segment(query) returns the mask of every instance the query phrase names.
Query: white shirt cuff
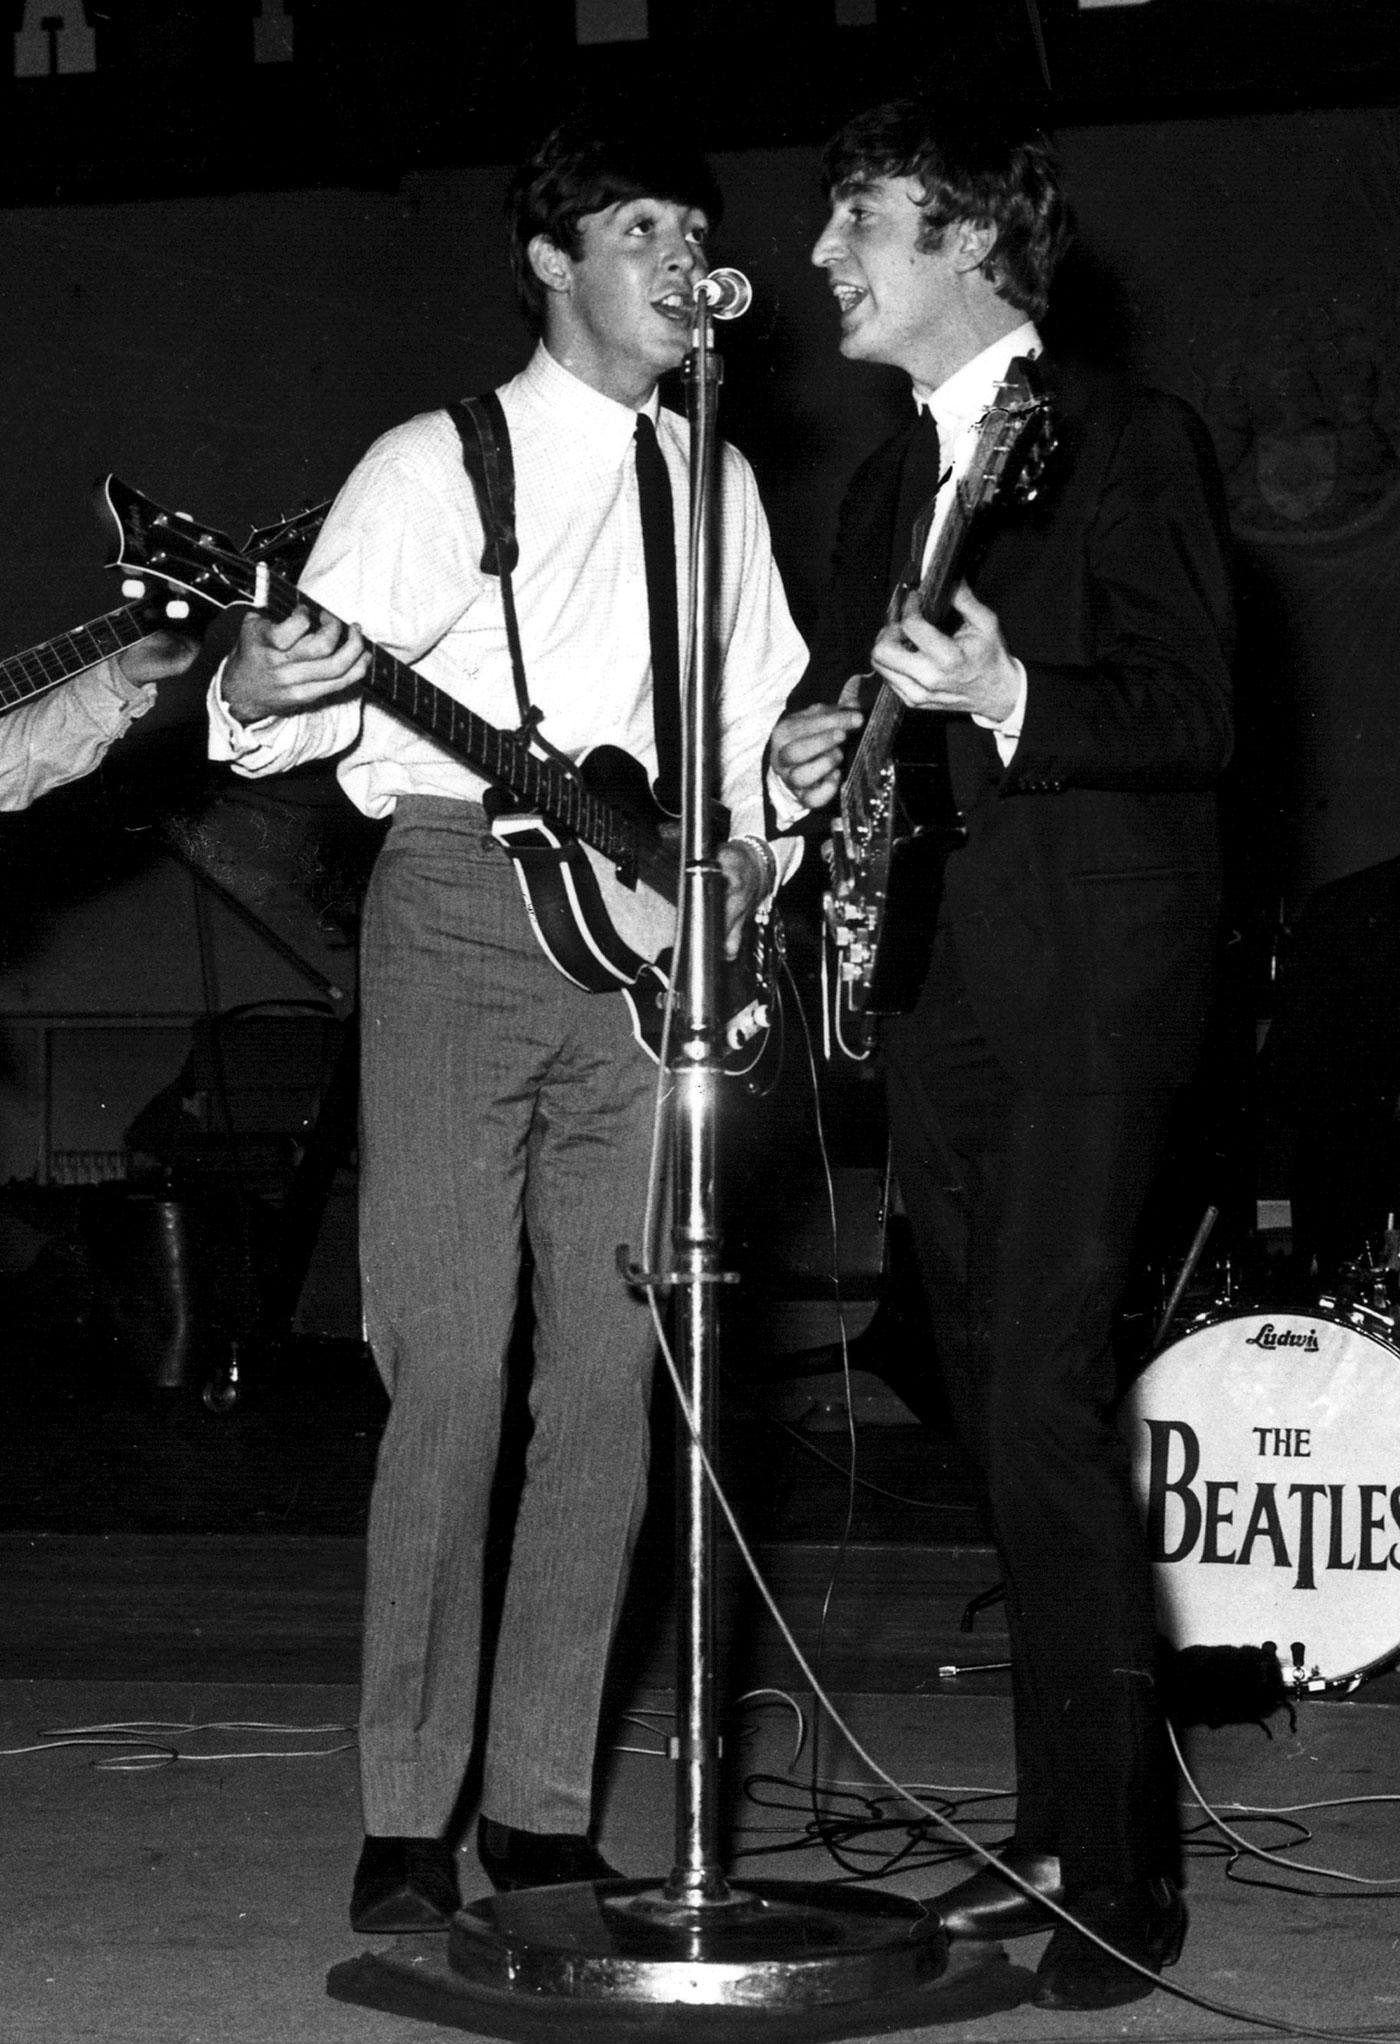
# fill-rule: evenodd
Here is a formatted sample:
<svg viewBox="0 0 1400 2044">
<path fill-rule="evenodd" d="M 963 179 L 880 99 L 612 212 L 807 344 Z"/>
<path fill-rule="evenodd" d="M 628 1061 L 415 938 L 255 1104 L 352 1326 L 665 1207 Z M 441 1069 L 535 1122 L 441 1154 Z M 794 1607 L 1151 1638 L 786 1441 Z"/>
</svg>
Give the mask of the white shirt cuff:
<svg viewBox="0 0 1400 2044">
<path fill-rule="evenodd" d="M 999 722 L 974 714 L 972 720 L 978 726 L 993 732 L 1002 764 L 1007 766 L 1013 757 L 1022 731 L 1027 703 L 1028 681 L 1024 664 L 1018 660 L 1012 660 L 1019 676 L 1017 698 L 1007 717 Z"/>
<path fill-rule="evenodd" d="M 214 760 L 243 762 L 250 759 L 262 750 L 265 737 L 280 721 L 270 716 L 244 726 L 236 719 L 223 697 L 221 683 L 227 661 L 220 663 L 210 683 L 207 698 L 209 717 L 209 757 Z"/>
<path fill-rule="evenodd" d="M 771 767 L 766 772 L 767 789 L 777 826 L 785 831 L 811 814 L 803 803 L 794 795 Z"/>
<path fill-rule="evenodd" d="M 94 693 L 87 706 L 95 707 L 96 691 L 106 692 L 132 719 L 143 715 L 154 705 L 157 685 L 153 682 L 135 682 L 129 679 L 121 667 L 117 656 L 113 656 L 86 672 L 91 676 Z"/>
</svg>

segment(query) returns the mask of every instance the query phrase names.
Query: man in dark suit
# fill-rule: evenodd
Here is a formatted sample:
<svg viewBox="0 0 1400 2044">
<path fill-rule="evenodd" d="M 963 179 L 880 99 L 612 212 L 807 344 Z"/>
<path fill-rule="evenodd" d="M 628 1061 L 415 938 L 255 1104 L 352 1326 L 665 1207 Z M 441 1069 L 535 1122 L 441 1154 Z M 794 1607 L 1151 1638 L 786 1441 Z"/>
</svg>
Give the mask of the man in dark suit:
<svg viewBox="0 0 1400 2044">
<path fill-rule="evenodd" d="M 1019 1807 L 1002 1862 L 1024 1886 L 987 1866 L 937 1901 L 952 1936 L 1001 1938 L 1052 1928 L 1033 1998 L 1047 2007 L 1103 2007 L 1145 1994 L 1184 1936 L 1174 1778 L 1158 1689 L 1150 1570 L 1114 1417 L 1111 1333 L 1168 1110 L 1199 1055 L 1209 996 L 1219 888 L 1214 785 L 1230 753 L 1230 595 L 1223 499 L 1203 425 L 1182 402 L 1044 359 L 1059 442 L 1039 498 L 1021 509 L 993 506 L 989 535 L 942 631 L 915 614 L 885 625 L 886 600 L 932 489 L 931 548 L 986 411 L 1012 359 L 1041 354 L 1036 326 L 1068 230 L 1057 170 L 1044 138 L 969 123 L 956 131 L 907 101 L 854 120 L 824 158 L 831 217 L 813 253 L 839 302 L 842 354 L 906 370 L 919 412 L 857 472 L 842 510 L 833 582 L 811 665 L 771 743 L 775 798 L 785 822 L 824 807 L 839 791 L 846 744 L 862 720 L 850 678 L 873 667 L 910 710 L 904 729 L 942 735 L 967 838 L 948 858 L 929 967 L 914 1009 L 884 1026 L 894 1160 L 934 1317 L 939 1356 L 962 1435 L 983 1469 L 1005 1587 L 1012 1656 Z M 1037 1897 L 1055 1901 L 1146 1971 L 1136 1971 L 1052 1916 Z"/>
</svg>

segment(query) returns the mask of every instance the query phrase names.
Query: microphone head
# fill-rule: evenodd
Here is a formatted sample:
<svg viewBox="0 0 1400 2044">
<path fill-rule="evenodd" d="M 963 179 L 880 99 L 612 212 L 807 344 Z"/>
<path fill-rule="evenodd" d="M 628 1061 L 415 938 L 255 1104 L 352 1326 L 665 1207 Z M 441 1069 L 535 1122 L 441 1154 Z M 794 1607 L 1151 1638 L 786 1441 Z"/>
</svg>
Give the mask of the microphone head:
<svg viewBox="0 0 1400 2044">
<path fill-rule="evenodd" d="M 749 279 L 735 268 L 718 267 L 696 282 L 693 295 L 698 300 L 703 299 L 709 307 L 712 317 L 716 319 L 734 319 L 746 312 L 752 303 L 753 291 Z"/>
</svg>

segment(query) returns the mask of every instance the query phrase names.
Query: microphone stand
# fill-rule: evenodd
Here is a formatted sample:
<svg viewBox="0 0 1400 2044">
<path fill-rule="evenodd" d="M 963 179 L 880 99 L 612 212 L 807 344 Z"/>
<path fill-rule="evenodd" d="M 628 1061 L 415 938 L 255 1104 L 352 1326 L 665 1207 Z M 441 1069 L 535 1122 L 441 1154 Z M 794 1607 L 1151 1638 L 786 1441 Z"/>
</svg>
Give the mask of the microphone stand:
<svg viewBox="0 0 1400 2044">
<path fill-rule="evenodd" d="M 675 1861 L 669 1879 L 622 1879 L 503 1893 L 461 1910 L 449 1934 L 448 1964 L 460 1978 L 495 1991 L 606 2006 L 726 2007 L 739 2031 L 744 2012 L 860 2003 L 933 1982 L 947 1966 L 947 1942 L 938 1917 L 912 1901 L 872 1889 L 834 1890 L 808 1883 L 725 1877 L 719 1852 L 715 1660 L 714 1517 L 710 1481 L 719 1341 L 717 1293 L 725 1274 L 718 1212 L 717 1095 L 723 1074 L 721 993 L 725 883 L 715 852 L 713 791 L 719 779 L 712 601 L 715 420 L 722 366 L 711 347 L 711 306 L 702 284 L 696 287 L 692 350 L 686 369 L 691 434 L 690 649 L 683 695 L 682 845 L 684 850 L 671 1073 L 672 1080 L 673 1268 L 666 1278 L 676 1294 L 676 1354 L 689 1412 L 681 1414 L 677 1509 L 678 1606 Z"/>
<path fill-rule="evenodd" d="M 720 1750 L 715 1707 L 714 1508 L 706 1462 L 712 1467 L 719 1346 L 718 1288 L 726 1279 L 718 1214 L 717 1092 L 723 1075 L 720 1004 L 725 883 L 715 852 L 713 794 L 719 783 L 712 598 L 715 423 L 723 364 L 712 348 L 710 305 L 702 293 L 696 300 L 692 351 L 685 365 L 691 460 L 689 652 L 683 694 L 682 836 L 685 849 L 677 1001 L 678 1042 L 670 1066 L 673 1077 L 673 1231 L 676 1361 L 689 1409 L 678 1416 L 677 1575 L 678 1580 L 676 1860 L 666 1892 L 672 1900 L 696 1907 L 732 1899 L 719 1865 L 716 1793 Z"/>
</svg>

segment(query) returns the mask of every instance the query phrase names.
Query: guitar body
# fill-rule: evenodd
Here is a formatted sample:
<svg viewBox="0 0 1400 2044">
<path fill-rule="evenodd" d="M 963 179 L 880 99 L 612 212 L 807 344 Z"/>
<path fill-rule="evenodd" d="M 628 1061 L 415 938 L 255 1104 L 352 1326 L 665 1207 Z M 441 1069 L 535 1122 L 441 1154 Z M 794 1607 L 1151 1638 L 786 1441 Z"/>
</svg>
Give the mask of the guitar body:
<svg viewBox="0 0 1400 2044">
<path fill-rule="evenodd" d="M 492 832 L 512 858 L 534 932 L 548 958 L 565 977 L 587 992 L 615 992 L 630 985 L 646 963 L 667 948 L 665 940 L 674 936 L 675 910 L 649 891 L 623 889 L 603 860 L 545 819 L 527 812 L 509 812 L 492 817 Z"/>
<path fill-rule="evenodd" d="M 557 971 L 588 992 L 621 992 L 629 1008 L 635 1041 L 659 1062 L 677 927 L 676 903 L 642 878 L 626 886 L 610 861 L 539 813 L 515 806 L 498 789 L 485 796 L 493 833 L 511 857 L 535 937 Z M 754 938 L 751 956 L 727 965 L 721 1001 L 725 1020 L 724 1068 L 732 1075 L 749 1075 L 762 1059 L 771 1025 L 767 946 Z M 675 825 L 652 802 L 644 768 L 617 747 L 596 748 L 581 764 L 580 773 L 591 793 L 632 817 L 638 829 L 648 833 L 653 851 L 669 857 L 679 880 L 680 854 Z"/>
<path fill-rule="evenodd" d="M 877 1017 L 907 1013 L 914 1007 L 928 969 L 945 862 L 950 850 L 963 841 L 966 833 L 951 797 L 945 760 L 894 760 L 887 763 L 882 778 L 882 796 L 858 825 L 838 818 L 832 833 L 832 883 L 827 902 L 828 922 L 835 935 L 847 1012 L 855 1018 L 868 1042 Z"/>
</svg>

